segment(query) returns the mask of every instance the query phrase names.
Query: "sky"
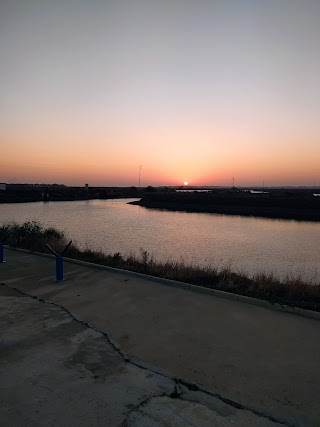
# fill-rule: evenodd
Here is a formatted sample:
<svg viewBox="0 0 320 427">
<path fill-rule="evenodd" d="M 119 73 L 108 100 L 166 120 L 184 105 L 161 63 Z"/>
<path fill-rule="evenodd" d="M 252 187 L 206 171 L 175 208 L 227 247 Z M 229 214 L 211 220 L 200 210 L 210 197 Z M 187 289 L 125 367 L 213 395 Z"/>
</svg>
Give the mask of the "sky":
<svg viewBox="0 0 320 427">
<path fill-rule="evenodd" d="M 141 185 L 179 185 L 186 181 L 191 185 L 231 185 L 233 177 L 236 185 L 320 185 L 320 24 L 320 0 L 4 0 L 0 0 L 0 182 L 61 183 L 69 185 L 138 185 L 141 165 Z"/>
</svg>

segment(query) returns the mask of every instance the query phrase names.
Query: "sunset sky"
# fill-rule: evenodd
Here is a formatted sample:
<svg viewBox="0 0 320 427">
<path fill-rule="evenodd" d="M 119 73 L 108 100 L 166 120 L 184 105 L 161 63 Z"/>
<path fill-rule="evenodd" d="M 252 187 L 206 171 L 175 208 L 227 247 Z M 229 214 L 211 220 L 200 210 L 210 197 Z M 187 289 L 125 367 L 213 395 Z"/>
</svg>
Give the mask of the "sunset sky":
<svg viewBox="0 0 320 427">
<path fill-rule="evenodd" d="M 191 185 L 231 185 L 234 176 L 236 185 L 305 185 L 320 184 L 320 0 L 10 0 L 0 0 L 0 54 L 1 62 L 0 83 L 0 182 L 62 183 L 72 185 L 138 185 L 139 168 L 142 164 L 141 185 L 179 185 L 186 181 Z"/>
</svg>

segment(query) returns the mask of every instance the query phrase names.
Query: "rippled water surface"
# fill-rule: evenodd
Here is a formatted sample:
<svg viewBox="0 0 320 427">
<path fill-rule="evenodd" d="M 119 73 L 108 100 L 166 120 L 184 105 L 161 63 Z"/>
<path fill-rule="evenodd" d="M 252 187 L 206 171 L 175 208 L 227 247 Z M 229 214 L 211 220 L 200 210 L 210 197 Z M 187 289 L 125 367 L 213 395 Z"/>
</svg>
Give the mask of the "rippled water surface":
<svg viewBox="0 0 320 427">
<path fill-rule="evenodd" d="M 0 222 L 36 220 L 47 226 L 53 226 L 65 231 L 68 237 L 77 242 L 79 246 L 102 250 L 108 253 L 120 252 L 124 254 L 139 254 L 141 248 L 150 252 L 155 258 L 164 260 L 171 259 L 199 264 L 213 264 L 219 266 L 231 266 L 236 270 L 241 270 L 247 273 L 253 273 L 261 271 L 273 272 L 279 275 L 300 274 L 309 280 L 319 281 L 318 269 L 320 258 L 320 223 L 254 218 L 213 214 L 175 212 L 151 210 L 128 204 L 129 198 L 118 200 L 93 200 L 87 201 L 14 204 L 0 204 Z"/>
</svg>

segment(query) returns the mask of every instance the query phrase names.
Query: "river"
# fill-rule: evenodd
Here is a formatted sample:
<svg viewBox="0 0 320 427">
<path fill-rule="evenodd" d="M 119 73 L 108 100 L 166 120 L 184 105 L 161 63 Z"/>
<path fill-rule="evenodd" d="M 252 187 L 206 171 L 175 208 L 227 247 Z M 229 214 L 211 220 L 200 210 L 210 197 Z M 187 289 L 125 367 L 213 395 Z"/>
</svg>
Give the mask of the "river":
<svg viewBox="0 0 320 427">
<path fill-rule="evenodd" d="M 250 274 L 261 272 L 274 273 L 281 277 L 288 275 L 299 275 L 310 281 L 319 283 L 320 239 L 320 223 L 222 215 L 216 214 L 174 212 L 153 210 L 134 205 L 128 205 L 129 199 L 118 199 L 114 200 L 97 200 L 66 202 L 43 202 L 19 204 L 0 204 L 0 223 L 33 221 L 37 221 L 46 226 L 53 226 L 64 231 L 68 237 L 80 246 L 101 250 L 107 253 L 119 252 L 126 255 L 139 254 L 142 247 L 159 260 L 171 259 L 188 263 L 231 267 L 234 271 L 240 271 Z"/>
</svg>

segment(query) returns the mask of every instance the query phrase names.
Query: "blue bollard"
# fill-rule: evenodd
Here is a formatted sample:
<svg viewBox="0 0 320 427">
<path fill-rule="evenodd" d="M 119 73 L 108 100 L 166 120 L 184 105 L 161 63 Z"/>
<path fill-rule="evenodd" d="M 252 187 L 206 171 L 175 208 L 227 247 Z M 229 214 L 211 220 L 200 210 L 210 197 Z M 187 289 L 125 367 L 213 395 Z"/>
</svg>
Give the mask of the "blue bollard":
<svg viewBox="0 0 320 427">
<path fill-rule="evenodd" d="M 45 245 L 49 250 L 56 258 L 56 282 L 59 282 L 64 280 L 63 277 L 63 256 L 72 243 L 72 241 L 70 241 L 66 246 L 62 252 L 61 255 L 57 255 L 59 254 L 47 244 Z"/>
<path fill-rule="evenodd" d="M 63 260 L 62 256 L 57 256 L 56 259 L 56 281 L 63 281 Z"/>
<path fill-rule="evenodd" d="M 0 263 L 4 263 L 5 261 L 4 262 L 3 251 L 3 242 L 0 241 Z"/>
</svg>

